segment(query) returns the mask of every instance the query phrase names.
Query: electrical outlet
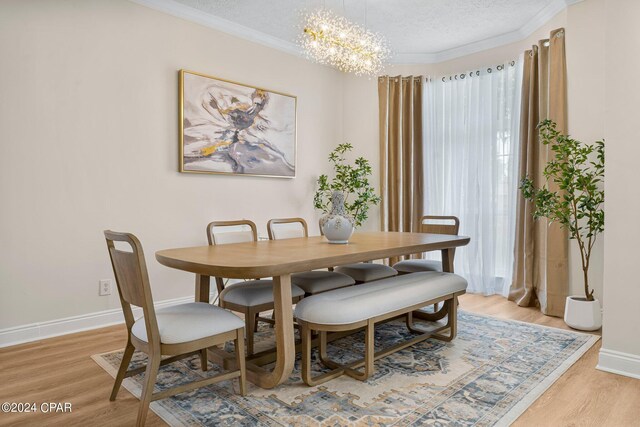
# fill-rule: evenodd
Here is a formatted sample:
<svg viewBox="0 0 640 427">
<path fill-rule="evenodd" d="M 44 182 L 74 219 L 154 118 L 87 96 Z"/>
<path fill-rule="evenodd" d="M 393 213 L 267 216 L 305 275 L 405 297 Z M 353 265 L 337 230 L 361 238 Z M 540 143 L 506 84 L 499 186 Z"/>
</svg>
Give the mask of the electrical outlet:
<svg viewBox="0 0 640 427">
<path fill-rule="evenodd" d="M 109 279 L 99 280 L 99 296 L 104 296 L 111 295 L 112 293 L 112 281 Z"/>
</svg>

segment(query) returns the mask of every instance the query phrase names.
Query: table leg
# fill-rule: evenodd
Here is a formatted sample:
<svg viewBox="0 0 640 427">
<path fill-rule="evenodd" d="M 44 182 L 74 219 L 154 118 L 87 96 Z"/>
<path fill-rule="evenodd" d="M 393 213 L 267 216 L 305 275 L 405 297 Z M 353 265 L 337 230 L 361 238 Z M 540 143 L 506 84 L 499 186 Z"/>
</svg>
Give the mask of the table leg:
<svg viewBox="0 0 640 427">
<path fill-rule="evenodd" d="M 195 284 L 195 302 L 204 302 L 209 303 L 210 289 L 210 276 L 201 275 L 196 273 Z"/>
<path fill-rule="evenodd" d="M 454 266 L 453 264 L 454 260 L 455 248 L 447 248 L 449 249 L 444 249 L 441 251 L 442 257 L 442 261 L 443 271 L 446 272 L 453 273 L 454 271 Z"/>
<path fill-rule="evenodd" d="M 274 296 L 275 329 L 276 339 L 276 357 L 275 366 L 271 372 L 268 371 L 252 363 L 247 363 L 247 370 L 248 379 L 259 387 L 266 388 L 273 388 L 287 380 L 294 368 L 295 356 L 295 346 L 292 303 L 291 288 L 291 275 L 285 275 L 273 278 L 274 284 L 273 290 Z"/>
</svg>

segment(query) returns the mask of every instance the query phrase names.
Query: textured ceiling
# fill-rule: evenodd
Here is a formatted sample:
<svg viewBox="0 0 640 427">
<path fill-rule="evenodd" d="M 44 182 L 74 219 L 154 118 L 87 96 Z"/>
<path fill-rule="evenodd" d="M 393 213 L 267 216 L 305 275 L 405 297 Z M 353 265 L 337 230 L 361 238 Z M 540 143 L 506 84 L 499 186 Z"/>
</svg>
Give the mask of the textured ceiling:
<svg viewBox="0 0 640 427">
<path fill-rule="evenodd" d="M 385 36 L 396 53 L 435 53 L 519 30 L 555 0 L 367 0 L 367 27 Z M 295 42 L 299 34 L 302 13 L 316 8 L 326 6 L 356 22 L 364 24 L 365 16 L 365 0 L 347 0 L 343 1 L 265 0 L 176 0 L 181 3 L 207 13 L 273 36 L 284 41 Z"/>
</svg>

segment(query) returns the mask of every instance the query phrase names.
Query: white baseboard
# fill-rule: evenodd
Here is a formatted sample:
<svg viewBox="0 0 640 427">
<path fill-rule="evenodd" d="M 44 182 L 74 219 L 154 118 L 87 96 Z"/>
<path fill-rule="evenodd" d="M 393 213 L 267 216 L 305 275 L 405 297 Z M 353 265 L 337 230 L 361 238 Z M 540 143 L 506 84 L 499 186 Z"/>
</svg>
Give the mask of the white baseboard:
<svg viewBox="0 0 640 427">
<path fill-rule="evenodd" d="M 43 322 L 24 325 L 0 330 L 0 348 L 6 347 L 72 333 L 90 330 L 123 323 L 124 321 L 123 313 L 121 308 L 113 309 Z M 193 302 L 193 296 L 190 296 L 160 301 L 154 304 L 157 309 L 183 303 Z M 137 317 L 142 316 L 142 309 L 136 307 L 133 314 Z"/>
<path fill-rule="evenodd" d="M 599 361 L 596 368 L 603 371 L 626 376 L 633 378 L 640 379 L 640 356 L 632 354 L 601 348 L 599 354 Z"/>
</svg>

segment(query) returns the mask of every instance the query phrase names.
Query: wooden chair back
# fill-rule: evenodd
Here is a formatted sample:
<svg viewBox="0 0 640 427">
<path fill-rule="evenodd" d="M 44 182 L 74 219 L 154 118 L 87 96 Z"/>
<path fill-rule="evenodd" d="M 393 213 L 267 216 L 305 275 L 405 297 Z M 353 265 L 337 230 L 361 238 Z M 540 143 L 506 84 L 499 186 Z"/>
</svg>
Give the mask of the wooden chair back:
<svg viewBox="0 0 640 427">
<path fill-rule="evenodd" d="M 130 331 L 135 321 L 131 306 L 142 307 L 150 344 L 156 341 L 159 345 L 159 335 L 146 263 L 141 243 L 133 234 L 128 233 L 105 230 L 104 233 L 124 315 L 127 327 Z M 131 251 L 116 248 L 115 242 L 122 242 L 130 245 Z"/>
<path fill-rule="evenodd" d="M 216 245 L 257 241 L 257 229 L 255 223 L 249 220 L 241 219 L 243 220 L 223 221 L 215 221 L 208 224 L 207 229 L 207 237 L 210 245 Z M 232 226 L 235 230 L 230 232 L 229 230 Z M 246 228 L 242 230 L 238 230 L 238 228 Z M 249 230 L 245 229 L 249 226 Z"/>
<path fill-rule="evenodd" d="M 257 233 L 257 229 L 255 223 L 249 220 L 241 219 L 242 220 L 220 221 L 214 221 L 208 224 L 207 229 L 207 236 L 209 245 L 220 245 L 238 243 L 254 242 L 258 240 Z M 215 279 L 218 295 L 224 290 L 225 286 L 224 278 L 220 277 L 215 277 Z"/>
<path fill-rule="evenodd" d="M 457 235 L 459 231 L 459 219 L 454 216 L 423 216 L 421 219 L 421 232 L 426 233 L 440 234 L 453 235 Z"/>
<path fill-rule="evenodd" d="M 306 221 L 302 218 L 294 217 L 296 218 L 282 218 L 269 220 L 267 224 L 267 229 L 270 240 L 304 237 L 308 237 L 308 229 Z M 290 224 L 299 224 L 299 228 L 287 227 Z"/>
</svg>

